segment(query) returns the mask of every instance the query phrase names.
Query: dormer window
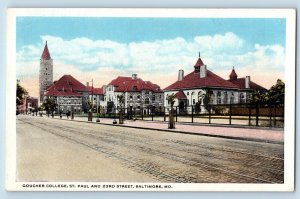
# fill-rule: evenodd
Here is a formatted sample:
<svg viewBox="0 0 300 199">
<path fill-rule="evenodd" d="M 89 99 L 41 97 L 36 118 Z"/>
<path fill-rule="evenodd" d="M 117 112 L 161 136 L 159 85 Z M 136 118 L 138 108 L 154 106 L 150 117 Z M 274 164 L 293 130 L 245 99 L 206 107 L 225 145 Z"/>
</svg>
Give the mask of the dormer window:
<svg viewBox="0 0 300 199">
<path fill-rule="evenodd" d="M 133 86 L 133 91 L 137 91 L 137 86 Z"/>
</svg>

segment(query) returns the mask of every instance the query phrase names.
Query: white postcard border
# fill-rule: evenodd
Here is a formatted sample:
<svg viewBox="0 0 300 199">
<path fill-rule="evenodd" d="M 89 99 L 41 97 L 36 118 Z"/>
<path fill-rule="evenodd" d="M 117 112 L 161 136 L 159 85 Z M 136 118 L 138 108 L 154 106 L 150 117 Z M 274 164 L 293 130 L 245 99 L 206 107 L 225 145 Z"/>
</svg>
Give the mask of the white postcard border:
<svg viewBox="0 0 300 199">
<path fill-rule="evenodd" d="M 295 36 L 296 32 L 295 25 L 295 9 L 164 9 L 119 8 L 84 8 L 80 9 L 60 8 L 10 8 L 7 11 L 7 68 L 6 81 L 7 81 L 6 98 L 6 189 L 10 191 L 294 191 L 294 185 L 295 124 Z M 285 75 L 286 77 L 285 104 L 284 155 L 284 184 L 232 184 L 228 183 L 224 184 L 218 183 L 185 184 L 173 183 L 131 183 L 91 182 L 16 182 L 16 114 L 15 100 L 16 64 L 16 16 L 35 16 L 68 17 L 72 16 L 93 17 L 149 17 L 204 18 L 286 18 L 286 64 Z M 164 188 L 136 188 L 132 189 L 122 188 L 115 188 L 119 185 L 142 185 L 167 186 Z M 84 188 L 84 185 L 99 185 L 103 188 Z M 104 189 L 103 185 L 113 185 L 116 187 Z M 68 188 L 58 187 L 62 185 L 68 185 Z M 39 185 L 44 187 L 37 187 Z M 29 187 L 34 185 L 35 187 Z"/>
</svg>

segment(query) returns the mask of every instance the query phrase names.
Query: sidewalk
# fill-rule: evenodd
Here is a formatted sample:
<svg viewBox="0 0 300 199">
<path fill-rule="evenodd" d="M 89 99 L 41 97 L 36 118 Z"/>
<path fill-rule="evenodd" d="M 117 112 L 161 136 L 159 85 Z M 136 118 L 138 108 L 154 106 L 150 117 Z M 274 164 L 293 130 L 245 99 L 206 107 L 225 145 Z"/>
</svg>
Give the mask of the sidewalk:
<svg viewBox="0 0 300 199">
<path fill-rule="evenodd" d="M 65 116 L 61 119 L 64 120 L 74 121 L 92 123 L 106 125 L 111 125 L 123 127 L 133 128 L 148 129 L 162 131 L 166 131 L 170 132 L 188 134 L 209 136 L 214 137 L 218 137 L 230 139 L 246 140 L 251 141 L 264 142 L 277 143 L 284 144 L 284 133 L 283 129 L 252 128 L 242 127 L 241 128 L 228 126 L 223 127 L 210 125 L 202 125 L 184 124 L 176 123 L 175 125 L 176 129 L 168 129 L 168 122 L 146 121 L 137 120 L 135 121 L 129 120 L 125 120 L 123 124 L 113 124 L 114 119 L 108 118 L 100 118 L 100 122 L 96 122 L 97 118 L 93 118 L 93 122 L 88 122 L 86 117 L 75 117 L 74 120 L 68 119 Z M 54 119 L 60 119 L 57 115 Z M 45 116 L 43 117 L 49 118 Z"/>
</svg>

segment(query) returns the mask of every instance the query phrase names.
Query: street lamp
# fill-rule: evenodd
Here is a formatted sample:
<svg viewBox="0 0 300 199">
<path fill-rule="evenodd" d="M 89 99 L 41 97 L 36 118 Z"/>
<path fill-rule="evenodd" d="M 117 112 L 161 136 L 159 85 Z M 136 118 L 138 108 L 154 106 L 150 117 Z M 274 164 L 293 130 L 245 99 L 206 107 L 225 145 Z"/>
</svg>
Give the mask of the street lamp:
<svg viewBox="0 0 300 199">
<path fill-rule="evenodd" d="M 88 113 L 88 121 L 92 121 L 93 115 L 93 78 L 91 82 L 92 82 L 92 97 L 91 101 L 92 99 L 91 106 L 89 107 L 90 109 Z"/>
</svg>

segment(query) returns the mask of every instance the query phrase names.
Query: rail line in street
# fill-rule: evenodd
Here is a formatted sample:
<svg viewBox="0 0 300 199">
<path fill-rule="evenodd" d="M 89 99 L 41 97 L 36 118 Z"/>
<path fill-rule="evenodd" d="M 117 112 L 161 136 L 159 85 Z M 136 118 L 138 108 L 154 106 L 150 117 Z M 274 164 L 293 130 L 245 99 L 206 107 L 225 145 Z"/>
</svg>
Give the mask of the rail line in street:
<svg viewBox="0 0 300 199">
<path fill-rule="evenodd" d="M 59 126 L 55 126 L 38 121 L 30 122 L 19 118 L 23 122 L 32 125 L 45 131 L 101 152 L 107 156 L 118 160 L 122 162 L 126 162 L 126 166 L 156 177 L 159 181 L 168 182 L 186 183 L 197 182 L 201 182 L 202 178 L 209 182 L 216 182 L 218 176 L 210 176 L 205 173 L 217 173 L 232 182 L 259 183 L 283 183 L 283 160 L 282 158 L 247 152 L 213 144 L 211 146 L 202 143 L 196 144 L 190 143 L 185 145 L 184 142 L 171 140 L 159 140 L 160 144 L 161 150 L 148 146 L 159 141 L 148 139 L 148 145 L 143 145 L 147 136 L 128 134 L 125 135 L 120 132 L 103 132 L 99 133 L 99 129 L 92 130 L 82 125 L 79 129 L 69 125 Z M 192 171 L 196 171 L 198 178 L 185 175 L 181 176 L 169 170 L 164 169 L 163 165 L 161 166 L 150 161 L 130 154 L 126 156 L 121 152 L 115 151 L 115 145 L 129 151 L 133 154 L 137 150 L 147 156 L 158 156 L 164 159 L 168 159 L 177 164 L 185 165 L 190 167 Z M 238 154 L 240 159 L 246 159 L 251 163 L 246 164 L 243 173 L 237 169 L 233 168 L 229 169 L 225 166 L 221 167 L 208 161 L 203 163 L 202 157 L 206 155 L 200 151 L 205 151 L 203 150 L 218 151 L 231 156 L 238 156 L 232 154 Z M 266 179 L 261 177 L 263 171 L 267 172 L 263 175 L 273 175 L 278 178 L 273 179 Z M 213 154 L 204 158 L 208 159 L 212 158 L 218 159 L 222 156 Z M 256 163 L 260 172 L 246 168 L 252 166 L 256 166 Z M 179 146 L 184 149 L 186 145 L 186 150 L 178 154 Z M 267 167 L 268 164 L 275 165 L 275 167 Z M 232 162 L 238 163 L 238 158 Z M 198 157 L 193 159 L 193 156 Z M 174 141 L 175 146 L 172 145 Z M 223 160 L 228 163 L 229 161 Z"/>
</svg>

